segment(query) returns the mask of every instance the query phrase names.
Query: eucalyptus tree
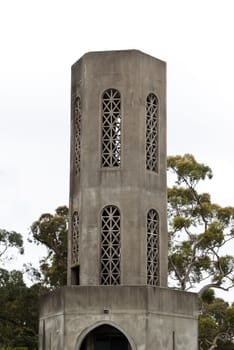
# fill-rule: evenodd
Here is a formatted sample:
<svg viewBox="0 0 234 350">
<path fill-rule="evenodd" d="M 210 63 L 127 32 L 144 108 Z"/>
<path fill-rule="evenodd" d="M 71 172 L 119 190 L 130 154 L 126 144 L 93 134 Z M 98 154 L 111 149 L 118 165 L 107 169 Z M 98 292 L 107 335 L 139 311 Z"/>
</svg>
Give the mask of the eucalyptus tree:
<svg viewBox="0 0 234 350">
<path fill-rule="evenodd" d="M 169 237 L 169 276 L 173 286 L 183 290 L 190 290 L 195 287 L 199 289 L 201 294 L 206 288 L 219 288 L 227 291 L 234 286 L 234 259 L 233 255 L 226 253 L 234 239 L 234 207 L 229 206 L 224 207 L 212 202 L 210 194 L 205 192 L 199 192 L 199 186 L 202 181 L 211 179 L 213 175 L 209 166 L 197 162 L 193 155 L 186 154 L 183 156 L 172 156 L 168 157 L 168 171 L 174 175 L 174 183 L 172 187 L 168 188 L 168 215 Z"/>
<path fill-rule="evenodd" d="M 46 286 L 52 289 L 66 284 L 67 280 L 67 245 L 68 223 L 68 208 L 65 206 L 61 206 L 56 209 L 54 214 L 46 213 L 42 214 L 31 226 L 31 231 L 32 241 L 37 244 L 45 246 L 47 249 L 47 254 L 40 262 L 40 271 L 33 269 L 34 275 Z"/>
</svg>

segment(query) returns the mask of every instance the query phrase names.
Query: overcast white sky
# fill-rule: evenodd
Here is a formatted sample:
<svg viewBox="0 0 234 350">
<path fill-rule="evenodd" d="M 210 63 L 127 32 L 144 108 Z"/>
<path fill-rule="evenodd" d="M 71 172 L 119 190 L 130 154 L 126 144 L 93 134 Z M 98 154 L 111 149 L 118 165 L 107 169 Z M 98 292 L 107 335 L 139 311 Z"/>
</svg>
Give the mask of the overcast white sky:
<svg viewBox="0 0 234 350">
<path fill-rule="evenodd" d="M 214 201 L 222 205 L 234 205 L 232 181 L 234 177 L 233 157 L 234 141 L 234 100 L 233 96 L 234 72 L 234 2 L 230 0 L 175 0 L 114 1 L 106 0 L 93 1 L 53 0 L 0 0 L 0 116 L 1 120 L 0 135 L 0 228 L 19 231 L 27 238 L 30 226 L 43 212 L 53 212 L 56 207 L 68 203 L 69 174 L 70 90 L 70 66 L 87 51 L 125 49 L 138 49 L 167 62 L 168 155 L 190 153 L 194 154 L 198 161 L 207 163 L 214 171 L 214 179 L 203 188 L 211 193 Z M 33 261 L 39 252 L 38 248 L 31 249 L 27 244 L 25 262 Z"/>
</svg>

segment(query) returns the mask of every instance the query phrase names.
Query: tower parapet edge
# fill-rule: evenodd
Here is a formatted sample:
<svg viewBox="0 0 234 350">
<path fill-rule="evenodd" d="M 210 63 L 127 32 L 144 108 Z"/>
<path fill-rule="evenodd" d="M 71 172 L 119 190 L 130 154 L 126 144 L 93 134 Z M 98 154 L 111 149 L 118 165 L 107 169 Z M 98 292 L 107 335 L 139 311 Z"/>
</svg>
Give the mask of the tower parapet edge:
<svg viewBox="0 0 234 350">
<path fill-rule="evenodd" d="M 107 284 L 136 285 L 150 285 L 167 286 L 167 241 L 166 196 L 166 63 L 136 50 L 122 51 L 91 52 L 86 54 L 72 66 L 71 103 L 71 136 L 70 213 L 68 284 L 93 285 Z"/>
</svg>

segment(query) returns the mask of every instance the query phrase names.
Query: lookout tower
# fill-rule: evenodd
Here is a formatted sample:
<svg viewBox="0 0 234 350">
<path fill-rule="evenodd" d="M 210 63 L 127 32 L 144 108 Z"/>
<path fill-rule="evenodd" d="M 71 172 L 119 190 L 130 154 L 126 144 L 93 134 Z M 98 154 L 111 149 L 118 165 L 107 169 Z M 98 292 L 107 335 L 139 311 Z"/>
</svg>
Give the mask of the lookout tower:
<svg viewBox="0 0 234 350">
<path fill-rule="evenodd" d="M 68 243 L 68 285 L 42 298 L 40 313 L 40 350 L 178 350 L 197 350 L 197 335 L 196 294 L 175 291 L 167 288 L 167 225 L 166 148 L 166 63 L 136 50 L 126 51 L 94 52 L 86 54 L 72 66 L 71 101 L 70 216 L 70 223 Z"/>
</svg>

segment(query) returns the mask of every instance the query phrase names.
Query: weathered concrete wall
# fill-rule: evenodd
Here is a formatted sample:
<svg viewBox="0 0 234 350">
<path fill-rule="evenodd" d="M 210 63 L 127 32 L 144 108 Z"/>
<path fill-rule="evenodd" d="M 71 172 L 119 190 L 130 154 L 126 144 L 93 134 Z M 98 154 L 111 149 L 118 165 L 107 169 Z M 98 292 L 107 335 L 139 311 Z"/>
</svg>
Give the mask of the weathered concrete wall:
<svg viewBox="0 0 234 350">
<path fill-rule="evenodd" d="M 171 350 L 174 336 L 175 350 L 196 350 L 197 346 L 196 342 L 197 336 L 197 298 L 196 294 L 171 290 L 166 288 L 138 286 L 73 286 L 62 288 L 51 294 L 46 295 L 41 302 L 40 321 L 46 330 L 46 336 L 45 344 L 52 344 L 52 347 L 47 346 L 44 350 L 78 350 L 82 341 L 89 331 L 101 324 L 109 324 L 114 326 L 120 330 L 125 334 L 129 341 L 133 350 L 149 350 L 153 349 L 162 350 Z M 41 325 L 41 342 L 43 342 L 43 330 Z"/>
<path fill-rule="evenodd" d="M 82 109 L 81 152 L 81 170 L 79 178 L 74 175 L 73 160 L 71 156 L 70 199 L 70 211 L 78 210 L 80 214 L 80 251 L 79 255 L 80 267 L 80 285 L 100 285 L 100 214 L 103 207 L 107 205 L 115 205 L 121 210 L 121 285 L 145 285 L 147 280 L 146 216 L 149 209 L 153 208 L 158 211 L 160 219 L 160 286 L 167 286 L 167 216 L 166 205 L 167 201 L 166 184 L 166 66 L 164 62 L 136 50 L 127 51 L 99 52 L 88 53 L 72 66 L 72 102 L 76 96 L 80 96 Z M 101 140 L 102 136 L 101 123 L 101 97 L 104 91 L 109 88 L 117 88 L 121 94 L 122 131 L 121 136 L 121 168 L 101 168 Z M 159 169 L 158 174 L 146 170 L 145 136 L 146 132 L 146 98 L 150 92 L 157 95 L 159 102 Z M 70 269 L 69 265 L 68 270 L 68 283 L 71 284 Z M 69 254 L 71 254 L 71 231 L 70 229 Z M 72 140 L 71 147 L 71 155 L 74 149 L 74 145 Z M 73 136 L 73 128 L 70 132 Z M 87 256 L 93 258 L 87 260 Z"/>
</svg>

